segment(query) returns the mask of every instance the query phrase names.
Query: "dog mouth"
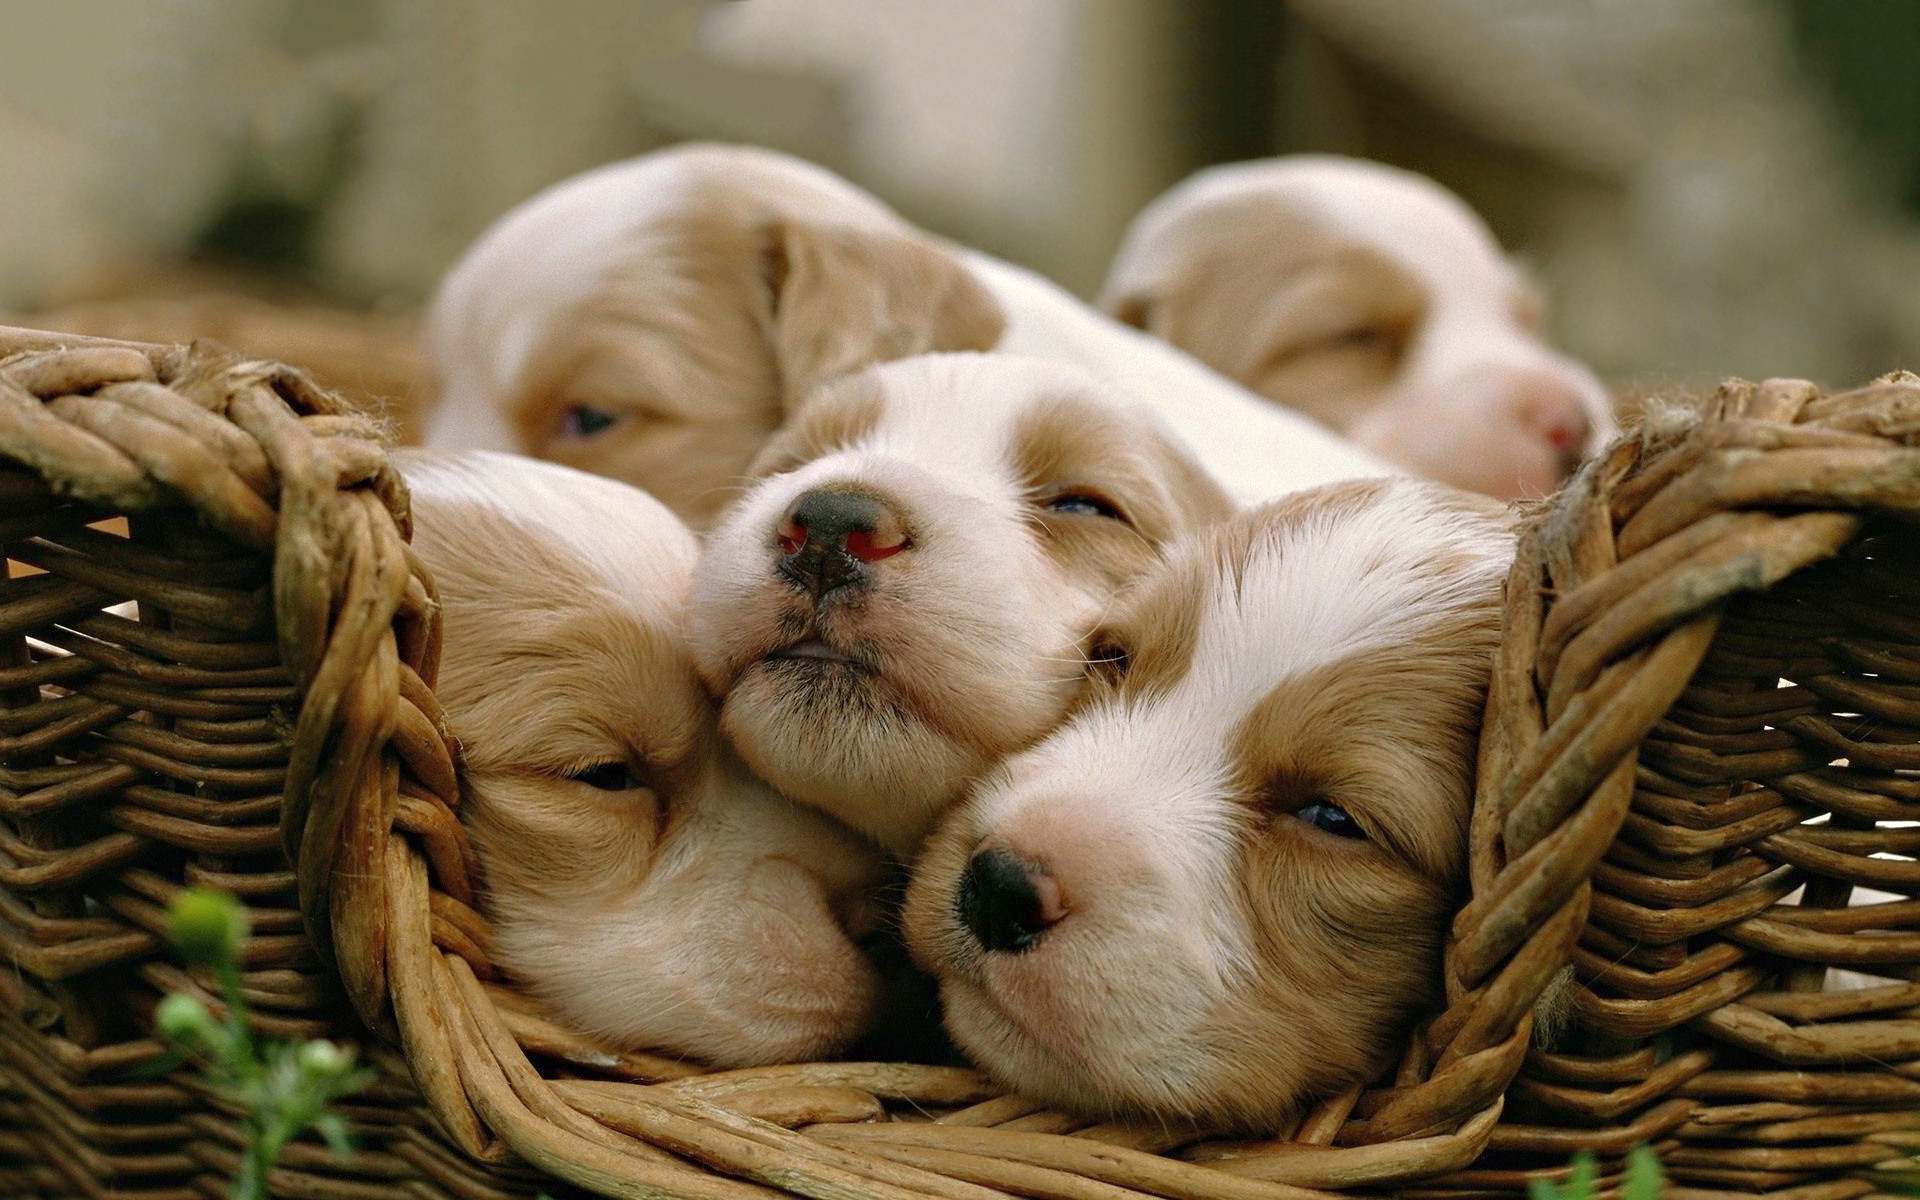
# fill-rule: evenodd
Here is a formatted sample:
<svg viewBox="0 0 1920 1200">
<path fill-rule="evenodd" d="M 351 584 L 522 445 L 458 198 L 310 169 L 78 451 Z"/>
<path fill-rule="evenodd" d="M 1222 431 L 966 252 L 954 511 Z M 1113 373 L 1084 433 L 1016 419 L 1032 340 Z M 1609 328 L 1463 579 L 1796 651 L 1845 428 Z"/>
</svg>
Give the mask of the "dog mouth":
<svg viewBox="0 0 1920 1200">
<path fill-rule="evenodd" d="M 807 637 L 770 652 L 762 660 L 768 663 L 797 664 L 804 666 L 816 665 L 822 668 L 838 667 L 863 672 L 871 671 L 871 664 L 855 653 L 840 648 L 819 637 Z"/>
</svg>

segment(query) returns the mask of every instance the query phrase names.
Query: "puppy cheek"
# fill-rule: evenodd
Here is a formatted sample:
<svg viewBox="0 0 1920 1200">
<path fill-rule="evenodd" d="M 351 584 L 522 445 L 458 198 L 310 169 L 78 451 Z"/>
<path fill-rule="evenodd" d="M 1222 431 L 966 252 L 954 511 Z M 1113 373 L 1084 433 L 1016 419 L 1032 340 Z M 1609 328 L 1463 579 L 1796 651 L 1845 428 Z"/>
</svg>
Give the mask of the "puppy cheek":
<svg viewBox="0 0 1920 1200">
<path fill-rule="evenodd" d="M 969 969 L 978 956 L 957 917 L 955 906 L 958 884 L 979 837 L 971 801 L 958 805 L 929 837 L 913 869 L 901 916 L 906 946 L 920 967 L 937 975 Z"/>
<path fill-rule="evenodd" d="M 1258 871 L 1269 879 L 1287 879 L 1286 887 L 1268 887 L 1250 896 L 1250 912 L 1261 960 L 1255 977 L 1271 982 L 1271 990 L 1239 1012 L 1248 1035 L 1262 1028 L 1285 1028 L 1295 1046 L 1291 1066 L 1269 1072 L 1270 1078 L 1245 1080 L 1242 1086 L 1257 1093 L 1290 1074 L 1298 1091 L 1340 1087 L 1382 1067 L 1389 1047 L 1408 1019 L 1434 1002 L 1439 990 L 1439 949 L 1450 904 L 1446 890 L 1434 882 L 1379 863 L 1352 863 L 1353 854 L 1323 852 L 1309 845 L 1269 859 Z"/>
<path fill-rule="evenodd" d="M 772 582 L 766 564 L 757 559 L 738 516 L 711 535 L 695 569 L 687 637 L 697 672 L 711 693 L 723 696 L 754 656 L 752 648 L 757 638 L 765 639 L 765 625 L 774 620 L 773 607 L 762 594 Z"/>
</svg>

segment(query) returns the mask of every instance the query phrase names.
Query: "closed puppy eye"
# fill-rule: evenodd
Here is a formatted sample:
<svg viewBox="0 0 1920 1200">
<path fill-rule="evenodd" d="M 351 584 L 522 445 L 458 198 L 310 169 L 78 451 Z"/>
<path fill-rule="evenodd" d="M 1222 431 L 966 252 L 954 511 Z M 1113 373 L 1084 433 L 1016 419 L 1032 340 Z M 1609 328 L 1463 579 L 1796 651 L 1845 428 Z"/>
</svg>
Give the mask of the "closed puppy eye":
<svg viewBox="0 0 1920 1200">
<path fill-rule="evenodd" d="M 584 404 L 578 404 L 567 408 L 562 415 L 560 430 L 562 436 L 577 438 L 593 437 L 617 423 L 617 416 L 601 408 Z"/>
<path fill-rule="evenodd" d="M 1323 355 L 1358 354 L 1394 359 L 1403 354 L 1411 332 L 1409 327 L 1394 323 L 1353 325 L 1301 340 L 1290 340 L 1275 347 L 1262 364 L 1261 371 L 1275 371 L 1314 364 L 1322 361 Z"/>
<path fill-rule="evenodd" d="M 1127 523 L 1127 518 L 1117 505 L 1095 493 L 1085 490 L 1064 492 L 1044 502 L 1042 506 L 1051 511 L 1073 515 L 1096 516 Z"/>
<path fill-rule="evenodd" d="M 1125 675 L 1130 666 L 1130 655 L 1124 646 L 1111 638 L 1095 637 L 1086 654 L 1086 665 L 1089 676 L 1109 682 L 1116 682 Z"/>
<path fill-rule="evenodd" d="M 595 764 L 573 773 L 568 778 L 598 790 L 609 791 L 622 791 L 635 789 L 644 786 L 627 763 L 616 761 Z"/>
<path fill-rule="evenodd" d="M 1343 330 L 1323 339 L 1312 348 L 1323 351 L 1346 350 L 1392 350 L 1397 348 L 1399 336 L 1396 331 L 1383 328 L 1362 326 Z"/>
<path fill-rule="evenodd" d="M 1319 830 L 1342 838 L 1365 839 L 1366 833 L 1350 814 L 1338 805 L 1322 800 L 1316 800 L 1301 807 L 1296 813 L 1297 818 Z"/>
</svg>

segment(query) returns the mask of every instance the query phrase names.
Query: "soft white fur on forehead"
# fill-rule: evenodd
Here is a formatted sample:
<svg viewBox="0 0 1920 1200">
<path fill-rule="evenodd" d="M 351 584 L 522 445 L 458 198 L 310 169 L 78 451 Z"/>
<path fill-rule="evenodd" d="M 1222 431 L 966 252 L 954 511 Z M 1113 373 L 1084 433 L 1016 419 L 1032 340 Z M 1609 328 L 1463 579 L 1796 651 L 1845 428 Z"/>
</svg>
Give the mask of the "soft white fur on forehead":
<svg viewBox="0 0 1920 1200">
<path fill-rule="evenodd" d="M 917 356 L 872 367 L 867 374 L 880 385 L 884 399 L 876 424 L 854 442 L 854 449 L 939 467 L 943 474 L 1009 481 L 1019 448 L 1015 440 L 1022 418 L 1035 411 L 1036 404 L 1051 398 L 1080 397 L 1127 416 L 1140 430 L 1178 441 L 1163 418 L 1125 391 L 1075 366 L 1020 355 L 960 352 Z"/>
<path fill-rule="evenodd" d="M 557 464 L 491 451 L 443 452 L 403 448 L 394 455 L 412 492 L 414 508 L 428 536 L 440 536 L 429 527 L 449 519 L 439 514 L 458 511 L 471 528 L 472 514 L 492 512 L 524 533 L 535 533 L 579 574 L 573 582 L 593 585 L 635 600 L 673 608 L 684 602 L 699 549 L 694 535 L 669 509 L 638 488 Z"/>
<path fill-rule="evenodd" d="M 1230 564 L 1216 564 L 1194 647 L 1193 669 L 1174 691 L 1189 704 L 1206 703 L 1230 712 L 1223 731 L 1281 682 L 1373 647 L 1411 641 L 1440 613 L 1458 608 L 1468 591 L 1484 587 L 1486 573 L 1498 570 L 1512 552 L 1506 537 L 1493 535 L 1486 520 L 1434 502 L 1437 489 L 1414 480 L 1393 480 L 1376 500 L 1356 510 L 1343 506 L 1315 509 L 1296 522 L 1264 524 L 1237 579 Z M 1485 570 L 1436 574 L 1429 564 L 1441 547 L 1472 556 Z"/>
</svg>

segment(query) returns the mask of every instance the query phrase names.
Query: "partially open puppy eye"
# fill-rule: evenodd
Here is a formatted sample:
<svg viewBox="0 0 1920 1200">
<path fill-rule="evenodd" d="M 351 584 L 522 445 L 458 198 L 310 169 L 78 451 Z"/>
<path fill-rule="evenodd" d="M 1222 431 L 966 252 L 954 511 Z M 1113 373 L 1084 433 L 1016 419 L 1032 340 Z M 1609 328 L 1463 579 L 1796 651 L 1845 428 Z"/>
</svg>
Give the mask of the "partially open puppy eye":
<svg viewBox="0 0 1920 1200">
<path fill-rule="evenodd" d="M 1116 682 L 1125 675 L 1130 666 L 1130 655 L 1124 647 L 1110 638 L 1096 637 L 1088 649 L 1086 657 L 1087 670 L 1091 676 Z"/>
<path fill-rule="evenodd" d="M 1364 839 L 1366 834 L 1352 816 L 1339 806 L 1325 801 L 1314 801 L 1300 808 L 1296 814 L 1299 819 L 1325 832 L 1345 838 Z"/>
<path fill-rule="evenodd" d="M 590 405 L 575 405 L 566 409 L 562 417 L 561 432 L 563 436 L 579 438 L 590 437 L 602 432 L 616 423 L 618 418 L 614 414 Z"/>
<path fill-rule="evenodd" d="M 643 786 L 627 763 L 615 761 L 596 764 L 574 773 L 568 778 L 599 790 L 610 791 L 626 791 Z"/>
<path fill-rule="evenodd" d="M 1075 491 L 1064 493 L 1044 502 L 1043 507 L 1052 511 L 1076 515 L 1097 516 L 1125 522 L 1126 518 L 1117 506 L 1104 498 L 1092 493 Z"/>
</svg>

